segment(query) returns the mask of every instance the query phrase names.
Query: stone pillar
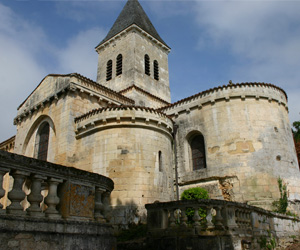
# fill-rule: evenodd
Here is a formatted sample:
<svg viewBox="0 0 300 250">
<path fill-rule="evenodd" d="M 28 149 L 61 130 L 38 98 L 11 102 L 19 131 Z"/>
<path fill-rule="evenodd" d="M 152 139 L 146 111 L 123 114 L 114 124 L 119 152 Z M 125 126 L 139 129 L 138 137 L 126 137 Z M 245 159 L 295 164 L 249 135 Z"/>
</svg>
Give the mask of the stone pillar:
<svg viewBox="0 0 300 250">
<path fill-rule="evenodd" d="M 4 198 L 5 192 L 5 190 L 3 188 L 3 176 L 10 170 L 2 168 L 1 167 L 0 174 L 0 200 L 3 196 Z M 2 211 L 3 206 L 0 202 L 0 213 L 3 213 L 3 209 Z"/>
<path fill-rule="evenodd" d="M 25 172 L 17 170 L 13 170 L 15 171 L 12 171 L 11 175 L 14 179 L 13 187 L 11 191 L 8 194 L 8 198 L 10 199 L 11 203 L 6 209 L 8 214 L 13 214 L 22 215 L 25 213 L 22 206 L 21 206 L 20 202 L 24 200 L 26 196 L 25 192 L 23 190 L 23 184 L 25 180 L 26 176 L 30 175 L 29 174 Z"/>
<path fill-rule="evenodd" d="M 94 216 L 96 221 L 105 223 L 106 221 L 106 220 L 103 214 L 104 212 L 104 204 L 102 202 L 102 195 L 106 191 L 98 187 L 96 187 L 95 190 L 95 205 Z"/>
<path fill-rule="evenodd" d="M 27 210 L 28 214 L 32 217 L 39 217 L 44 216 L 44 215 L 40 206 L 41 201 L 42 203 L 43 197 L 41 194 L 41 184 L 44 178 L 45 179 L 47 178 L 40 176 L 42 175 L 34 175 L 32 178 L 31 193 L 27 196 L 27 200 L 29 201 L 31 205 L 30 206 Z"/>
<path fill-rule="evenodd" d="M 49 188 L 47 197 L 45 199 L 45 203 L 46 203 L 48 207 L 45 212 L 46 213 L 46 217 L 50 218 L 54 218 L 58 219 L 62 217 L 61 216 L 57 210 L 56 207 L 59 203 L 60 200 L 57 194 L 57 188 L 58 184 L 63 182 L 63 180 L 54 178 L 50 178 L 48 181 L 48 188 Z"/>
</svg>

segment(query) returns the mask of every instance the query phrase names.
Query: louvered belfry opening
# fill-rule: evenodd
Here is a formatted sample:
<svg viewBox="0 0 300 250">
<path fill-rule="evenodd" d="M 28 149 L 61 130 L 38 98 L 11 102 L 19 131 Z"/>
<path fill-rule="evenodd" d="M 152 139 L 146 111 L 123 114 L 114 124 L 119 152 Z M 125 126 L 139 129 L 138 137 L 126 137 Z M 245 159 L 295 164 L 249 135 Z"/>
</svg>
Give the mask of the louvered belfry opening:
<svg viewBox="0 0 300 250">
<path fill-rule="evenodd" d="M 110 60 L 107 62 L 106 75 L 106 81 L 108 81 L 112 79 L 112 60 Z"/>
<path fill-rule="evenodd" d="M 154 66 L 154 78 L 155 80 L 159 80 L 159 66 L 157 61 L 155 59 L 153 64 Z"/>
<path fill-rule="evenodd" d="M 146 54 L 144 58 L 145 64 L 145 74 L 149 76 L 150 76 L 150 59 L 148 55 Z"/>
<path fill-rule="evenodd" d="M 199 135 L 201 134 L 197 135 L 192 139 L 190 144 L 191 148 L 192 160 L 193 170 L 197 170 L 201 169 L 206 168 L 206 164 L 205 149 L 204 139 L 203 135 Z"/>
<path fill-rule="evenodd" d="M 123 59 L 122 54 L 120 54 L 117 56 L 116 71 L 116 76 L 121 75 L 122 73 L 122 57 Z"/>
<path fill-rule="evenodd" d="M 39 139 L 38 152 L 37 159 L 43 160 L 46 161 L 47 159 L 48 148 L 49 140 L 49 124 L 47 123 L 45 123 L 41 126 L 43 126 L 39 132 Z"/>
</svg>

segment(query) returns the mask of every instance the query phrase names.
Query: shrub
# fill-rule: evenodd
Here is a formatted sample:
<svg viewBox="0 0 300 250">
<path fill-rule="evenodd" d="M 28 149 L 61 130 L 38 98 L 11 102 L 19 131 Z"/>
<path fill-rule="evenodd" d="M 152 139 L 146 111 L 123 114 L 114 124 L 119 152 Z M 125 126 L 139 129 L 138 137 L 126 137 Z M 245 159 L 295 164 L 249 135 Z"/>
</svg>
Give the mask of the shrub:
<svg viewBox="0 0 300 250">
<path fill-rule="evenodd" d="M 194 188 L 191 188 L 184 191 L 181 195 L 181 200 L 190 200 L 205 199 L 209 199 L 208 191 L 203 188 L 197 187 Z M 188 218 L 188 222 L 191 223 L 193 222 L 193 218 L 195 210 L 192 208 L 187 208 L 186 213 L 186 214 Z M 206 217 L 206 209 L 201 208 L 198 210 L 201 220 Z"/>
</svg>

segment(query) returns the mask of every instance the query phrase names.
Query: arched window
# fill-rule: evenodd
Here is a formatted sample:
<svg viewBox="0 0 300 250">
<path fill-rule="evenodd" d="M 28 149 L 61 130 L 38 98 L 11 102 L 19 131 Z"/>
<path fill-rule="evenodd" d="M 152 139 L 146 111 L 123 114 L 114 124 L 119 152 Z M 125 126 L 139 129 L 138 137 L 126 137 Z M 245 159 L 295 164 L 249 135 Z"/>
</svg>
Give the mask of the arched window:
<svg viewBox="0 0 300 250">
<path fill-rule="evenodd" d="M 48 148 L 49 140 L 49 133 L 50 131 L 49 124 L 46 122 L 42 124 L 38 132 L 37 139 L 38 143 L 37 148 L 37 159 L 43 160 L 46 161 L 47 159 Z"/>
<path fill-rule="evenodd" d="M 163 170 L 163 166 L 162 153 L 160 150 L 158 153 L 158 160 L 159 168 L 159 172 L 162 172 Z"/>
<path fill-rule="evenodd" d="M 203 135 L 199 134 L 192 138 L 190 142 L 191 154 L 193 170 L 197 170 L 201 169 L 206 168 L 206 164 L 205 147 L 204 139 Z"/>
<path fill-rule="evenodd" d="M 144 56 L 145 70 L 145 74 L 150 76 L 150 59 L 148 55 L 147 54 Z"/>
<path fill-rule="evenodd" d="M 154 78 L 155 80 L 159 80 L 159 66 L 157 61 L 155 59 L 153 64 L 154 66 Z"/>
<path fill-rule="evenodd" d="M 106 75 L 106 81 L 108 81 L 112 79 L 112 60 L 110 60 L 107 62 Z"/>
<path fill-rule="evenodd" d="M 120 54 L 117 56 L 116 69 L 116 74 L 117 76 L 122 74 L 122 54 Z"/>
</svg>

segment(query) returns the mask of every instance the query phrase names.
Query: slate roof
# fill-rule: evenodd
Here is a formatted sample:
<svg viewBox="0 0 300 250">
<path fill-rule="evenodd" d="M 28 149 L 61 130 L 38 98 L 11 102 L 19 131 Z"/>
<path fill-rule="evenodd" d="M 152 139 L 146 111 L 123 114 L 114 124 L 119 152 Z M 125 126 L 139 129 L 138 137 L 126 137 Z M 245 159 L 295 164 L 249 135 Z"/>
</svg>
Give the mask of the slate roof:
<svg viewBox="0 0 300 250">
<path fill-rule="evenodd" d="M 133 24 L 137 25 L 139 27 L 159 41 L 165 45 L 165 46 L 169 47 L 163 40 L 159 35 L 150 20 L 147 15 L 138 1 L 139 0 L 128 0 L 126 4 L 115 22 L 105 38 L 97 45 L 97 47 L 104 43 L 119 33 Z"/>
</svg>

